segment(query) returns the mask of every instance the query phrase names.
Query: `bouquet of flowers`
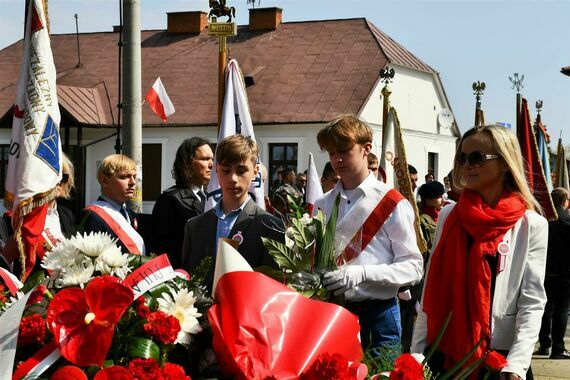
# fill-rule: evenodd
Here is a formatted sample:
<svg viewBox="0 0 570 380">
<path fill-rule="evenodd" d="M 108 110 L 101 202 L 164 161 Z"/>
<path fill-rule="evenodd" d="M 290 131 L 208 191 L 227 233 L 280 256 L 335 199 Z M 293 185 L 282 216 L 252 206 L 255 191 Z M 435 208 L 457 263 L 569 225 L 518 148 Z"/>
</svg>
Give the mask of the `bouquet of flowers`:
<svg viewBox="0 0 570 380">
<path fill-rule="evenodd" d="M 302 205 L 302 198 L 296 198 L 289 195 L 288 198 L 291 211 L 287 216 L 287 224 L 285 232 L 285 244 L 268 238 L 262 238 L 265 246 L 272 257 L 280 267 L 281 271 L 272 270 L 268 268 L 263 268 L 262 272 L 277 280 L 281 281 L 289 287 L 310 298 L 329 300 L 329 292 L 322 286 L 321 275 L 325 272 L 336 269 L 335 256 L 335 231 L 340 197 L 337 197 L 329 220 L 325 223 L 325 217 L 321 210 L 318 210 L 315 216 L 311 216 L 306 207 Z"/>
<path fill-rule="evenodd" d="M 44 256 L 41 265 L 50 275 L 47 279 L 43 271 L 38 271 L 30 277 L 23 288 L 8 300 L 4 286 L 0 290 L 0 305 L 3 313 L 0 320 L 0 341 L 12 341 L 16 353 L 0 358 L 0 368 L 13 368 L 12 379 L 31 378 L 62 379 L 66 378 L 125 379 L 189 379 L 186 368 L 171 361 L 177 357 L 187 358 L 196 337 L 206 322 L 206 312 L 212 302 L 205 294 L 205 289 L 201 284 L 209 263 L 204 263 L 191 277 L 182 271 L 174 271 L 165 255 L 152 258 L 122 253 L 115 240 L 103 233 L 78 234 L 60 243 Z"/>
</svg>

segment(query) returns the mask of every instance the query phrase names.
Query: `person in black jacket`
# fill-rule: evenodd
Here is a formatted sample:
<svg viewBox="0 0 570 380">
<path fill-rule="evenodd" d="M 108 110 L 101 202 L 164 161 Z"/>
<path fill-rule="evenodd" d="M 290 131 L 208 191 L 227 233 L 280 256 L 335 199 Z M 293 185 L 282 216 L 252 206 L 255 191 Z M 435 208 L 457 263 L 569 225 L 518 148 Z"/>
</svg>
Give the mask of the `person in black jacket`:
<svg viewBox="0 0 570 380">
<path fill-rule="evenodd" d="M 566 331 L 570 301 L 570 255 L 568 249 L 570 245 L 570 227 L 569 194 L 566 189 L 560 187 L 553 190 L 551 194 L 558 215 L 558 219 L 549 223 L 548 245 L 545 284 L 547 300 L 539 334 L 540 349 L 534 354 L 541 355 L 548 355 L 552 346 L 551 359 L 570 359 L 570 353 L 565 349 L 564 338 Z"/>
<path fill-rule="evenodd" d="M 182 142 L 177 151 L 172 170 L 172 175 L 176 184 L 163 192 L 157 200 L 153 209 L 152 218 L 154 237 L 153 247 L 157 253 L 167 253 L 172 266 L 176 268 L 180 268 L 180 260 L 184 235 L 184 228 L 188 220 L 203 213 L 205 200 L 205 194 L 203 189 L 209 182 L 213 165 L 213 153 L 208 140 L 200 137 L 193 137 Z"/>
</svg>

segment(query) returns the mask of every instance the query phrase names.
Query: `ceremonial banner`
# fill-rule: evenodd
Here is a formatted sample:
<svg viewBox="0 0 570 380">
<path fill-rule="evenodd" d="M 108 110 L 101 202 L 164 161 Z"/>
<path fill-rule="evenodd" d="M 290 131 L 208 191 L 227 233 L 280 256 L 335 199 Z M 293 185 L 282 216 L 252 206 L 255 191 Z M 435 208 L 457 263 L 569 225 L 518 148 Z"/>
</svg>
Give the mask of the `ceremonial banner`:
<svg viewBox="0 0 570 380">
<path fill-rule="evenodd" d="M 226 86 L 222 114 L 221 125 L 218 137 L 218 142 L 224 138 L 236 134 L 240 134 L 246 137 L 250 137 L 255 141 L 253 128 L 243 76 L 236 60 L 233 59 L 229 61 L 226 72 Z M 216 167 L 214 164 L 207 190 L 207 198 L 205 206 L 205 211 L 211 209 L 221 197 L 221 192 L 216 171 Z M 249 192 L 253 195 L 258 206 L 265 210 L 264 190 L 262 178 L 261 167 L 260 168 L 257 177 L 253 180 Z"/>
<path fill-rule="evenodd" d="M 41 0 L 31 0 L 29 6 L 23 45 L 23 56 L 14 111 L 6 184 L 5 206 L 12 212 L 12 222 L 21 256 L 24 278 L 30 272 L 36 260 L 36 245 L 44 227 L 48 204 L 55 196 L 55 188 L 61 178 L 61 147 L 59 131 L 60 116 L 56 88 L 56 72 L 51 51 L 46 17 Z"/>
<path fill-rule="evenodd" d="M 383 127 L 382 153 L 379 159 L 380 172 L 385 183 L 389 186 L 399 191 L 411 204 L 415 213 L 415 221 L 414 225 L 416 233 L 418 247 L 423 254 L 427 251 L 427 246 L 420 229 L 419 212 L 417 207 L 409 173 L 407 159 L 399 121 L 396 110 L 391 106 L 388 116 L 386 126 Z"/>
<path fill-rule="evenodd" d="M 547 188 L 550 193 L 553 190 L 552 183 L 550 165 L 550 154 L 547 145 L 549 138 L 543 125 L 540 119 L 540 115 L 539 115 L 536 122 L 535 131 L 540 160 L 541 161 L 546 183 Z"/>
<path fill-rule="evenodd" d="M 553 220 L 558 217 L 554 208 L 550 194 L 548 190 L 542 164 L 539 155 L 536 138 L 531 126 L 530 117 L 527 100 L 523 98 L 521 103 L 520 116 L 517 120 L 521 120 L 517 126 L 517 135 L 521 148 L 523 159 L 527 162 L 525 166 L 528 184 L 534 196 L 543 209 L 545 217 L 549 220 Z"/>
<path fill-rule="evenodd" d="M 172 103 L 161 81 L 160 77 L 158 77 L 152 87 L 148 92 L 145 97 L 145 99 L 149 104 L 153 112 L 158 116 L 166 123 L 168 116 L 172 115 L 175 111 L 174 105 Z"/>
<path fill-rule="evenodd" d="M 309 209 L 309 212 L 312 216 L 314 211 L 314 206 L 317 200 L 321 198 L 323 194 L 322 186 L 320 182 L 319 177 L 314 161 L 312 153 L 309 153 L 309 161 L 307 173 L 306 201 Z"/>
<path fill-rule="evenodd" d="M 570 191 L 570 185 L 567 161 L 564 148 L 562 144 L 562 139 L 558 139 L 557 157 L 555 167 L 555 175 L 556 181 L 554 187 L 562 187 Z"/>
</svg>

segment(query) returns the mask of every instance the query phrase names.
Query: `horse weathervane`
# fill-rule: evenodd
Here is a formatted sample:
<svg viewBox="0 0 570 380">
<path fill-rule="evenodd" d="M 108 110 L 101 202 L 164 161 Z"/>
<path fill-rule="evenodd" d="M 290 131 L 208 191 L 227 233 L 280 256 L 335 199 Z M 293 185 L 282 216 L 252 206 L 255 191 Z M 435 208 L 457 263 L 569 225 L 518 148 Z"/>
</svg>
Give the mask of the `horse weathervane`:
<svg viewBox="0 0 570 380">
<path fill-rule="evenodd" d="M 227 22 L 231 22 L 233 17 L 235 17 L 235 8 L 226 6 L 226 0 L 209 0 L 209 6 L 211 9 L 208 16 L 210 19 L 213 16 L 220 17 L 227 16 L 228 18 Z"/>
</svg>

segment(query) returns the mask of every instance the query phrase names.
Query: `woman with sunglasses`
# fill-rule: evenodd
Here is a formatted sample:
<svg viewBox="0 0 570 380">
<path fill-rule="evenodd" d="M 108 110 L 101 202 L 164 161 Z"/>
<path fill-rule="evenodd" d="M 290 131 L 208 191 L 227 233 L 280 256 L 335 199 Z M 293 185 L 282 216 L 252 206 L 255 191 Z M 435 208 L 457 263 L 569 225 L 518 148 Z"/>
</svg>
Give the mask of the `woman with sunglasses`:
<svg viewBox="0 0 570 380">
<path fill-rule="evenodd" d="M 422 352 L 435 341 L 450 313 L 450 323 L 430 363 L 432 370 L 443 371 L 449 369 L 467 355 L 469 351 L 480 343 L 466 365 L 483 360 L 492 349 L 506 356 L 506 364 L 495 378 L 506 379 L 533 379 L 530 364 L 546 299 L 543 283 L 544 277 L 548 228 L 546 220 L 536 212 L 541 211 L 526 183 L 520 147 L 514 134 L 505 127 L 494 125 L 474 128 L 465 133 L 460 142 L 454 167 L 454 182 L 464 189 L 458 203 L 444 207 L 440 214 L 426 277 L 422 306 L 417 319 L 411 352 Z M 484 376 L 486 369 L 477 369 L 474 376 Z"/>
</svg>

